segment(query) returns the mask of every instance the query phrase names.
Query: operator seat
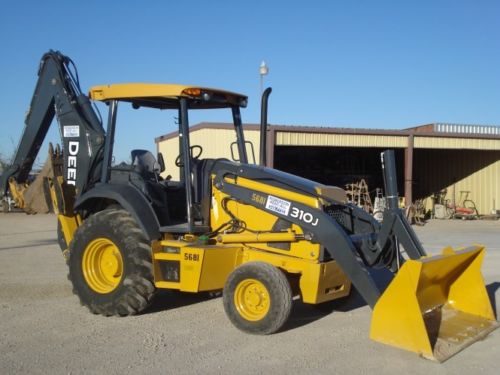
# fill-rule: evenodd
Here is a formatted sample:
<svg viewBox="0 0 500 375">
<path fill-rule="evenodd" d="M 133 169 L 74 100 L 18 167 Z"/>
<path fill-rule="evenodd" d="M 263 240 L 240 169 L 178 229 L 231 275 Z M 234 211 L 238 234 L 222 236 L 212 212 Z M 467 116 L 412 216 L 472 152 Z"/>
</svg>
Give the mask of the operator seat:
<svg viewBox="0 0 500 375">
<path fill-rule="evenodd" d="M 136 149 L 131 151 L 133 171 L 140 176 L 141 180 L 134 183 L 152 203 L 153 208 L 157 215 L 159 221 L 161 225 L 169 225 L 171 221 L 168 202 L 167 192 L 160 181 L 161 177 L 160 178 L 161 169 L 160 165 L 156 160 L 152 153 L 146 150 Z"/>
<path fill-rule="evenodd" d="M 137 172 L 146 179 L 155 179 L 157 182 L 160 178 L 159 173 L 161 172 L 161 168 L 159 163 L 158 163 L 153 155 L 150 151 L 146 150 L 139 149 L 131 150 L 132 164 Z"/>
</svg>

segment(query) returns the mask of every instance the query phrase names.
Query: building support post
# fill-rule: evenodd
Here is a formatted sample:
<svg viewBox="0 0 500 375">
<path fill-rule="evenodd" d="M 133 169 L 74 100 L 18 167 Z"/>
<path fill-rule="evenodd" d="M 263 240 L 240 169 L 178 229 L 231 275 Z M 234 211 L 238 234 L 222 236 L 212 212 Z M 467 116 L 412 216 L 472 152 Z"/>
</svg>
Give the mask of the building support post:
<svg viewBox="0 0 500 375">
<path fill-rule="evenodd" d="M 408 141 L 407 146 L 405 150 L 405 165 L 404 170 L 405 182 L 404 186 L 405 198 L 405 204 L 407 208 L 412 204 L 413 200 L 412 186 L 413 184 L 413 162 L 414 140 L 414 134 L 410 134 L 408 137 Z"/>
<path fill-rule="evenodd" d="M 266 165 L 270 168 L 274 168 L 274 156 L 275 146 L 276 130 L 272 127 L 274 126 L 268 126 L 268 133 L 266 141 L 266 151 L 267 161 Z"/>
</svg>

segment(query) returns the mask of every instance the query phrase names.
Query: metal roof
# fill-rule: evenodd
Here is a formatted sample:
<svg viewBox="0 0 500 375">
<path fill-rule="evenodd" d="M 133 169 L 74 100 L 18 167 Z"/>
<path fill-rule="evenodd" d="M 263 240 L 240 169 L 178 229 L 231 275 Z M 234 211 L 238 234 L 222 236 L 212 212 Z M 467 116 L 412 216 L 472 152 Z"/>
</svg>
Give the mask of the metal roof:
<svg viewBox="0 0 500 375">
<path fill-rule="evenodd" d="M 222 108 L 236 106 L 246 107 L 247 103 L 247 97 L 237 93 L 211 88 L 195 86 L 172 84 L 136 83 L 124 83 L 117 84 L 93 86 L 89 91 L 89 97 L 94 100 L 100 101 L 115 100 L 130 102 L 137 107 L 149 107 L 163 109 L 177 109 L 179 106 L 179 98 L 183 97 L 189 99 L 189 108 L 193 109 L 214 108 Z"/>
<path fill-rule="evenodd" d="M 413 129 L 417 132 L 426 131 L 431 131 L 437 133 L 455 133 L 465 135 L 463 134 L 496 135 L 500 135 L 500 126 L 496 125 L 485 125 L 471 124 L 449 123 L 433 123 L 412 128 L 407 130 Z"/>
<path fill-rule="evenodd" d="M 380 136 L 408 136 L 413 134 L 423 136 L 449 138 L 497 139 L 500 139 L 500 132 L 473 132 L 465 133 L 437 130 L 442 129 L 437 126 L 444 123 L 433 123 L 400 130 L 396 129 L 376 129 L 356 128 L 334 127 L 303 126 L 287 125 L 269 125 L 269 130 L 277 132 L 283 132 L 329 134 L 369 135 Z M 215 129 L 232 129 L 233 125 L 229 123 L 219 123 L 203 122 L 189 128 L 191 132 L 206 128 Z M 175 131 L 155 138 L 156 142 L 176 137 L 179 133 Z M 260 126 L 256 124 L 244 124 L 244 130 L 259 131 Z M 469 127 L 478 125 L 461 125 L 462 127 L 469 126 Z M 467 128 L 458 128 L 458 130 L 463 129 Z M 492 127 L 499 129 L 500 127 Z"/>
</svg>

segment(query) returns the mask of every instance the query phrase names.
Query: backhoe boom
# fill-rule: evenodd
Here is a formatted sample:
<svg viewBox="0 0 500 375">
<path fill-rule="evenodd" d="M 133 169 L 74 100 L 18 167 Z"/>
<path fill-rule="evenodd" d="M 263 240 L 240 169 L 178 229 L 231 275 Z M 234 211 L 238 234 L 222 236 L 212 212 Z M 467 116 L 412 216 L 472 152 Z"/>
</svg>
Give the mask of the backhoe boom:
<svg viewBox="0 0 500 375">
<path fill-rule="evenodd" d="M 99 175 L 101 164 L 101 151 L 105 136 L 101 123 L 91 106 L 88 97 L 81 92 L 78 80 L 78 75 L 73 73 L 70 68 L 72 61 L 67 57 L 56 51 L 50 51 L 42 57 L 38 74 L 38 80 L 25 121 L 25 128 L 11 165 L 0 177 L 0 196 L 6 195 L 8 189 L 9 179 L 13 178 L 17 184 L 26 184 L 30 172 L 53 120 L 56 116 L 63 145 L 63 179 L 67 185 L 73 185 L 76 189 L 76 194 L 81 194 Z"/>
</svg>

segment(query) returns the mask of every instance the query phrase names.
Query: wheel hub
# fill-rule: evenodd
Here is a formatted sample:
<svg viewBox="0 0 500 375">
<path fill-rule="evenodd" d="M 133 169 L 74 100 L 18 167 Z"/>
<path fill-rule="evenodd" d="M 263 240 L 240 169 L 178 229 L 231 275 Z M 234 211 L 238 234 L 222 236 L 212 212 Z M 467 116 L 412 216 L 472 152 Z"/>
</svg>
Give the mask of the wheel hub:
<svg viewBox="0 0 500 375">
<path fill-rule="evenodd" d="M 97 293 L 105 294 L 111 292 L 117 288 L 121 280 L 123 272 L 123 260 L 119 249 L 112 241 L 106 238 L 97 238 L 89 243 L 85 249 L 82 261 L 82 266 L 83 274 L 88 286 Z"/>
<path fill-rule="evenodd" d="M 247 279 L 239 283 L 236 288 L 234 296 L 236 307 L 241 316 L 250 321 L 257 321 L 263 319 L 269 311 L 270 303 L 270 298 L 269 293 L 265 285 L 261 282 L 255 279 Z"/>
</svg>

